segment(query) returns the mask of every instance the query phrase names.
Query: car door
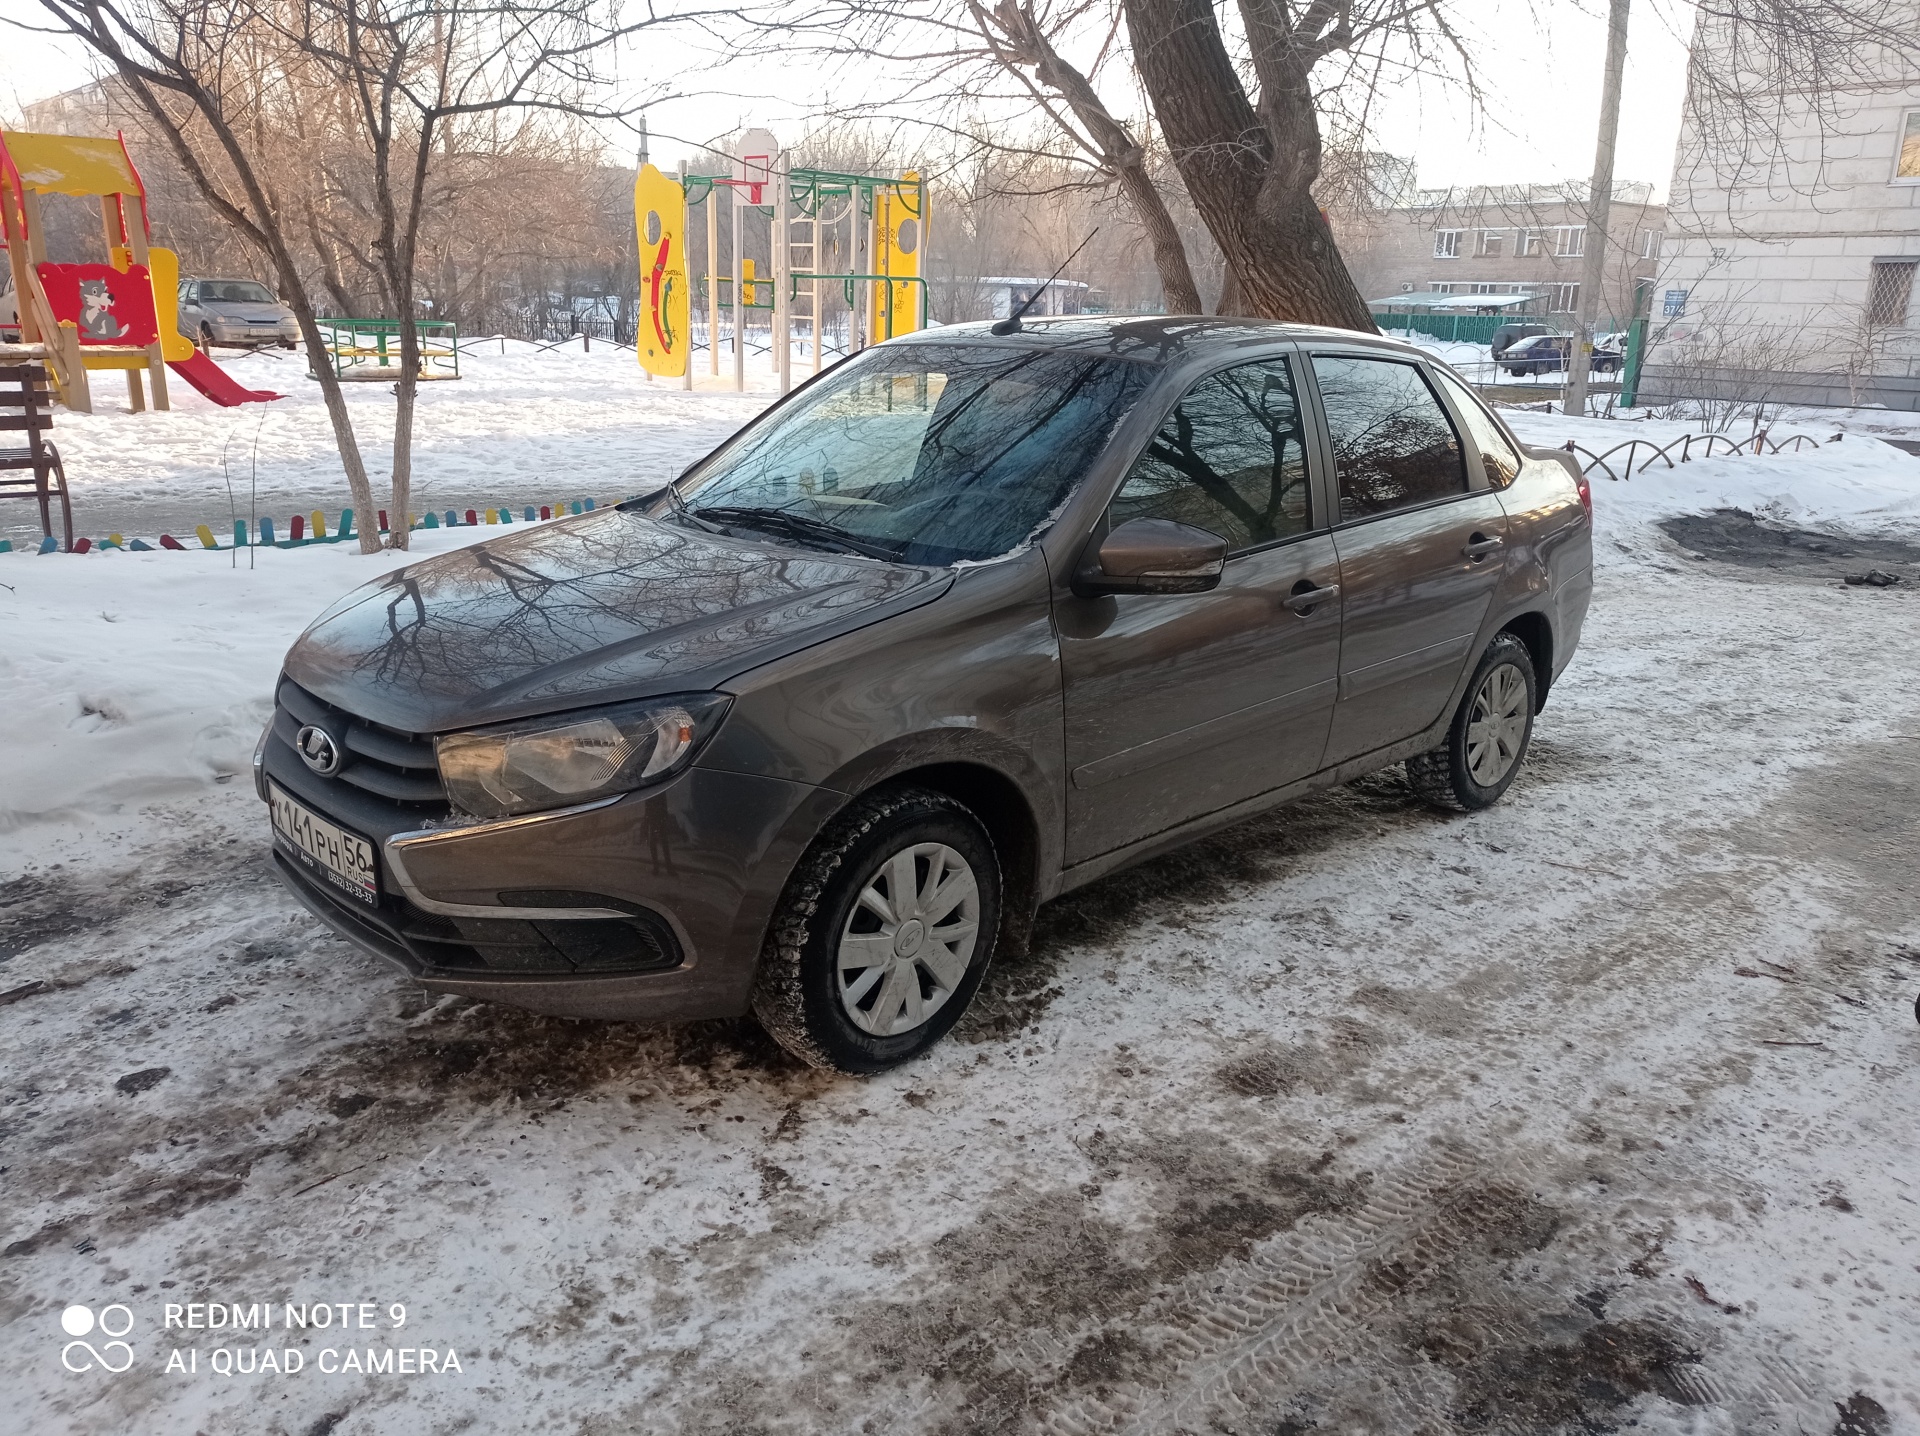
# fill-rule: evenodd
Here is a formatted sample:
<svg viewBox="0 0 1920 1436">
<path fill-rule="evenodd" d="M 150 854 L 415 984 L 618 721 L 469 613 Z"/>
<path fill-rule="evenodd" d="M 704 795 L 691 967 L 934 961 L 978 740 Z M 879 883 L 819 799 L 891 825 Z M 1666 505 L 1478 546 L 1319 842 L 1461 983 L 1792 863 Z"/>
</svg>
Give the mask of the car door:
<svg viewBox="0 0 1920 1436">
<path fill-rule="evenodd" d="M 1477 637 L 1503 573 L 1507 517 L 1484 475 L 1471 474 L 1462 440 L 1421 363 L 1377 352 L 1315 352 L 1310 366 L 1329 452 L 1337 509 L 1333 540 L 1338 555 L 1342 605 L 1339 689 L 1325 761 L 1329 766 L 1410 737 L 1434 722 L 1446 707 L 1464 667 L 1474 660 Z"/>
<path fill-rule="evenodd" d="M 190 282 L 182 285 L 180 291 L 179 328 L 197 340 L 199 336 L 199 327 L 205 316 L 199 302 L 202 286 L 197 282 Z"/>
<path fill-rule="evenodd" d="M 1210 592 L 1180 595 L 1138 594 L 1060 598 L 1055 605 L 1063 668 L 1067 762 L 1067 862 L 1082 862 L 1317 770 L 1334 701 L 1339 635 L 1337 560 L 1312 475 L 1319 461 L 1309 440 L 1295 358 L 1276 356 L 1214 372 L 1196 381 L 1180 399 L 1128 473 L 1091 543 L 1097 545 L 1109 527 L 1138 518 L 1173 519 L 1227 538 L 1230 549 L 1221 583 Z"/>
</svg>

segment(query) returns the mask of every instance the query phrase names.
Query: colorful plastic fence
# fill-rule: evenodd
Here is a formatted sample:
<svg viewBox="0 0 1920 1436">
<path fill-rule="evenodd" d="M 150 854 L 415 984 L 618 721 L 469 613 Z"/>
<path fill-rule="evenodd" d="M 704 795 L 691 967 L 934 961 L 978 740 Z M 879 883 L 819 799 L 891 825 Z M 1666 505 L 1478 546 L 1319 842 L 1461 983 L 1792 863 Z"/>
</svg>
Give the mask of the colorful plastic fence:
<svg viewBox="0 0 1920 1436">
<path fill-rule="evenodd" d="M 168 533 L 159 534 L 157 543 L 116 533 L 97 540 L 87 536 L 75 540 L 71 551 L 79 555 L 96 550 L 151 551 L 223 550 L 229 548 L 268 547 L 284 549 L 356 539 L 354 510 L 345 508 L 330 529 L 326 511 L 291 515 L 282 537 L 272 517 L 261 517 L 256 530 L 250 530 L 247 519 L 234 519 L 230 544 L 222 544 L 209 524 L 196 525 L 189 542 Z M 536 506 L 523 505 L 517 518 L 511 506 L 409 515 L 409 529 L 414 530 L 534 523 L 594 512 L 602 501 L 586 498 Z M 40 554 L 59 552 L 58 540 L 47 536 L 33 550 Z M 390 533 L 388 511 L 377 512 L 378 533 Z M 13 552 L 12 541 L 0 538 L 0 553 Z"/>
</svg>

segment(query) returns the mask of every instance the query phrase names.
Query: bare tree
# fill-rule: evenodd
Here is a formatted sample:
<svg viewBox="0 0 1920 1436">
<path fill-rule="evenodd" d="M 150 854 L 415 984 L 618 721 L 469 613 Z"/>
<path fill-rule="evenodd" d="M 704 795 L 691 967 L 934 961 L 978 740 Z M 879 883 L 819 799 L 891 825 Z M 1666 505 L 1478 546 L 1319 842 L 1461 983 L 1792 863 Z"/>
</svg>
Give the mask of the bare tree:
<svg viewBox="0 0 1920 1436">
<path fill-rule="evenodd" d="M 322 337 L 300 260 L 310 253 L 332 302 L 351 313 L 357 293 L 370 291 L 399 329 L 400 357 L 393 451 L 390 543 L 407 547 L 413 416 L 421 349 L 417 309 L 421 239 L 442 178 L 458 171 L 463 136 L 533 134 L 559 120 L 617 120 L 637 106 L 601 103 L 611 84 L 601 67 L 617 43 L 644 29 L 681 21 L 704 23 L 738 13 L 729 9 L 648 10 L 629 23 L 605 0 L 40 0 L 52 17 L 109 63 L 209 205 L 272 265 L 278 288 L 298 319 L 314 376 L 321 385 L 355 507 L 370 517 L 374 504 L 366 466 Z M 361 524 L 364 551 L 379 547 L 377 524 Z"/>
<path fill-rule="evenodd" d="M 262 31 L 245 0 L 55 0 L 41 0 L 44 7 L 63 26 L 111 65 L 133 99 L 146 113 L 206 202 L 272 266 L 280 294 L 293 310 L 322 393 L 356 511 L 370 518 L 374 503 L 366 467 L 337 378 L 319 357 L 325 351 L 313 306 L 307 296 L 250 121 L 258 116 L 264 78 L 259 68 Z M 362 521 L 359 538 L 363 553 L 380 549 L 377 524 Z M 404 511 L 393 527 L 405 531 Z"/>
<path fill-rule="evenodd" d="M 1062 132 L 1120 185 L 1150 241 L 1168 313 L 1200 314 L 1202 304 L 1183 238 L 1156 179 L 1149 173 L 1148 151 L 1106 106 L 1085 74 L 1062 57 L 1031 3 L 1000 0 L 990 6 L 981 0 L 966 0 L 968 13 L 997 62 L 1027 85 L 1038 107 L 1056 122 Z"/>
<path fill-rule="evenodd" d="M 257 0 L 291 50 L 349 96 L 348 131 L 365 151 L 374 222 L 369 251 L 397 325 L 400 351 L 391 481 L 393 509 L 407 514 L 411 488 L 413 420 L 421 356 L 418 260 L 436 172 L 448 167 L 468 130 L 497 125 L 510 114 L 521 127 L 537 129 L 545 116 L 618 120 L 637 105 L 607 107 L 596 99 L 611 82 L 599 67 L 616 42 L 664 21 L 656 14 L 624 24 L 615 8 L 582 0 Z M 406 547 L 406 524 L 395 522 L 393 546 Z"/>
</svg>

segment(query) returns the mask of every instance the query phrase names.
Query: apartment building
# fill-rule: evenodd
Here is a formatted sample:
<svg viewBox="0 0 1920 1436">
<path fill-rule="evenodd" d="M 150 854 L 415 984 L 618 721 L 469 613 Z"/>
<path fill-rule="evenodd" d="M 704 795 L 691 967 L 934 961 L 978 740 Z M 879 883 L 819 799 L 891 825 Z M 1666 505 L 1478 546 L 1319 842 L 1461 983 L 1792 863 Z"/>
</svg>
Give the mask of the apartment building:
<svg viewBox="0 0 1920 1436">
<path fill-rule="evenodd" d="M 1920 245 L 1920 50 L 1871 56 L 1884 77 L 1790 116 L 1783 132 L 1772 123 L 1706 128 L 1698 120 L 1706 98 L 1690 95 L 1672 185 L 1671 228 L 1657 288 L 1642 395 L 1647 402 L 1705 397 L 1920 410 L 1920 304 L 1915 301 Z M 1696 34 L 1696 51 L 1713 52 L 1714 35 Z"/>
<path fill-rule="evenodd" d="M 1588 244 L 1584 183 L 1555 185 L 1493 186 L 1415 191 L 1398 204 L 1330 213 L 1337 243 L 1361 293 L 1379 310 L 1398 295 L 1528 295 L 1530 303 L 1506 306 L 1510 312 L 1570 316 L 1576 312 Z M 1658 271 L 1666 224 L 1664 207 L 1652 202 L 1652 185 L 1630 182 L 1616 187 L 1608 223 L 1606 279 L 1598 310 L 1602 327 L 1622 327 Z"/>
</svg>

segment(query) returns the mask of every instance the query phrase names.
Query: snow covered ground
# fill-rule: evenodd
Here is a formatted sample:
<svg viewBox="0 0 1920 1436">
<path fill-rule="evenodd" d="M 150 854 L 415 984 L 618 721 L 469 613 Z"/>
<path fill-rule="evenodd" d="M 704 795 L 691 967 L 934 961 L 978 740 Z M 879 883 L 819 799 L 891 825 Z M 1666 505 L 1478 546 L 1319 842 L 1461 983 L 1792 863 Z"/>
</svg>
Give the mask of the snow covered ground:
<svg viewBox="0 0 1920 1436">
<path fill-rule="evenodd" d="M 416 415 L 414 511 L 535 505 L 585 497 L 617 498 L 659 486 L 757 412 L 773 394 L 764 356 L 749 365 L 749 394 L 681 391 L 677 381 L 648 381 L 631 351 L 602 346 L 583 353 L 577 342 L 553 349 L 508 339 L 500 351 L 488 340 L 463 351 L 460 380 L 421 384 Z M 230 535 L 233 517 L 268 514 L 283 538 L 291 515 L 324 509 L 331 524 L 350 502 L 330 423 L 300 353 L 266 350 L 250 354 L 222 351 L 217 358 L 242 384 L 286 394 L 276 402 L 221 409 L 178 380 L 170 385 L 171 411 L 128 414 L 124 393 L 98 383 L 95 415 L 58 414 L 53 432 L 73 491 L 76 535 L 191 536 L 197 523 Z M 349 407 L 381 508 L 390 479 L 393 398 L 391 384 L 346 384 Z M 0 506 L 0 535 L 19 545 L 38 538 L 37 514 L 29 503 Z"/>
<path fill-rule="evenodd" d="M 953 1039 L 907 1070 L 863 1081 L 797 1068 L 743 1021 L 664 1030 L 551 1020 L 419 992 L 313 924 L 267 875 L 263 817 L 243 771 L 284 645 L 331 597 L 390 563 L 335 546 L 272 552 L 0 557 L 0 1170 L 0 1370 L 19 1429 L 50 1433 L 787 1432 L 1421 1432 L 1920 1433 L 1920 869 L 1916 582 L 1868 591 L 1688 558 L 1655 521 L 1726 504 L 1808 525 L 1920 539 L 1920 461 L 1855 437 L 1814 453 L 1724 459 L 1597 487 L 1599 575 L 1584 646 L 1542 716 L 1528 770 L 1498 808 L 1454 819 L 1422 809 L 1392 770 L 1110 880 L 1048 908 L 1033 957 L 999 968 Z M 735 422 L 754 399 L 642 392 L 614 374 L 542 439 L 550 473 L 628 462 Z M 127 1308 L 131 1369 L 68 1371 L 62 1310 Z M 458 1372 L 323 1370 L 399 1348 L 457 1352 Z M 165 1328 L 168 1303 L 202 1319 L 272 1302 L 273 1332 Z M 1561 416 L 1519 416 L 1534 443 L 1586 435 Z M 286 1304 L 333 1303 L 327 1327 L 285 1328 Z M 95 452 L 146 463 L 103 417 Z M 204 484 L 152 459 L 148 489 Z"/>
</svg>

